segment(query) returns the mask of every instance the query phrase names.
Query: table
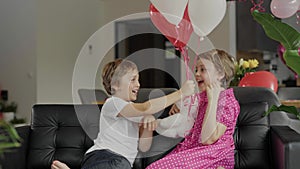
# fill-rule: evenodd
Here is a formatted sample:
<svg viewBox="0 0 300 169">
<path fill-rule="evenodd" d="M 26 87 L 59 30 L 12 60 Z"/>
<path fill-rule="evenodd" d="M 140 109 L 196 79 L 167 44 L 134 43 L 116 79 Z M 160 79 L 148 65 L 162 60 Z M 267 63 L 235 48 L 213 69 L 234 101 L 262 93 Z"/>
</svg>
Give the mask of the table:
<svg viewBox="0 0 300 169">
<path fill-rule="evenodd" d="M 106 102 L 104 101 L 97 101 L 95 102 L 91 103 L 93 104 L 104 104 Z"/>
<path fill-rule="evenodd" d="M 281 100 L 281 104 L 288 106 L 295 106 L 296 108 L 300 108 L 300 100 Z"/>
</svg>

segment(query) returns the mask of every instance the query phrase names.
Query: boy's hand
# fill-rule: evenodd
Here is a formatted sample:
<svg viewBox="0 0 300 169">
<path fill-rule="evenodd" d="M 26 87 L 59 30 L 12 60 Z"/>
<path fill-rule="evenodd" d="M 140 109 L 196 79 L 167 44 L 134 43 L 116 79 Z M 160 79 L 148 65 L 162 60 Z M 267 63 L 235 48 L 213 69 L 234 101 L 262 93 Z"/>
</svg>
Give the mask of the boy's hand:
<svg viewBox="0 0 300 169">
<path fill-rule="evenodd" d="M 180 109 L 175 105 L 177 104 L 173 104 L 169 112 L 169 115 L 173 115 L 179 113 L 180 111 Z"/>
<path fill-rule="evenodd" d="M 194 81 L 190 80 L 189 80 L 185 82 L 180 89 L 181 93 L 182 93 L 183 97 L 189 96 L 193 94 L 194 94 L 195 89 L 195 85 Z"/>
<path fill-rule="evenodd" d="M 154 131 L 157 127 L 158 123 L 154 116 L 152 115 L 146 115 L 146 117 L 145 115 L 139 124 L 141 127 L 143 124 L 143 128 L 146 129 L 146 128 L 150 131 Z"/>
</svg>

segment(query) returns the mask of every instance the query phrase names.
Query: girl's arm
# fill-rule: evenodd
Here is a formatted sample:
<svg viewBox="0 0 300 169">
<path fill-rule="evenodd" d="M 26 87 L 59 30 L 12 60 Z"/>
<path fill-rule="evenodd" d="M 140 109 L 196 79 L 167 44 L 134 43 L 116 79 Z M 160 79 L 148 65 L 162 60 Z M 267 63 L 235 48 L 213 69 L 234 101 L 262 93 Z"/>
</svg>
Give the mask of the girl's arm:
<svg viewBox="0 0 300 169">
<path fill-rule="evenodd" d="M 217 122 L 216 117 L 218 102 L 219 95 L 222 89 L 219 85 L 215 84 L 211 84 L 213 85 L 207 87 L 207 90 L 208 104 L 204 118 L 201 134 L 201 140 L 200 140 L 202 144 L 212 144 L 218 140 L 224 133 L 226 131 L 227 127 L 221 123 Z"/>
<path fill-rule="evenodd" d="M 227 128 L 226 126 L 221 123 L 217 122 L 216 120 L 217 104 L 217 100 L 215 100 L 209 103 L 206 111 L 203 123 L 202 123 L 203 125 L 201 133 L 201 143 L 206 145 L 211 144 L 212 144 L 218 140 L 225 132 Z"/>
<path fill-rule="evenodd" d="M 142 123 L 140 123 L 140 128 L 139 132 L 140 136 L 139 141 L 139 149 L 143 152 L 145 152 L 149 150 L 151 146 L 153 138 L 153 132 L 157 126 L 157 121 L 156 121 L 154 116 L 150 115 L 146 115 L 142 120 Z"/>
<path fill-rule="evenodd" d="M 165 96 L 153 99 L 150 100 L 143 103 L 131 103 L 127 105 L 120 111 L 119 116 L 128 117 L 132 117 L 148 115 L 153 114 L 169 106 L 177 101 L 181 99 L 181 97 L 185 97 L 193 94 L 195 89 L 195 85 L 193 81 L 189 80 L 190 81 L 185 82 L 181 89 L 170 94 Z"/>
</svg>

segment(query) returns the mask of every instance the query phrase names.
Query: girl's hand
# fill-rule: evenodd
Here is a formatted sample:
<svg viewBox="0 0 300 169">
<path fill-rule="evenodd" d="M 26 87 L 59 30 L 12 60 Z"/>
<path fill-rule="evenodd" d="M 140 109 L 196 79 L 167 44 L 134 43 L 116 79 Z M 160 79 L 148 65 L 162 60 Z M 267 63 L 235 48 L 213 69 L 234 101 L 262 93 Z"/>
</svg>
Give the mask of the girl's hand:
<svg viewBox="0 0 300 169">
<path fill-rule="evenodd" d="M 144 116 L 139 124 L 139 126 L 142 126 L 142 124 L 144 129 L 146 129 L 147 127 L 148 131 L 153 131 L 157 128 L 158 124 L 158 122 L 153 115 L 148 115 Z"/>
<path fill-rule="evenodd" d="M 179 113 L 180 111 L 180 109 L 175 105 L 177 104 L 173 104 L 169 112 L 169 115 L 173 115 Z"/>
<path fill-rule="evenodd" d="M 207 85 L 206 89 L 208 100 L 209 102 L 213 100 L 218 101 L 219 95 L 222 90 L 224 90 L 219 84 L 215 83 L 210 83 L 212 84 Z"/>
<path fill-rule="evenodd" d="M 185 82 L 180 89 L 181 93 L 182 93 L 183 97 L 189 96 L 193 94 L 194 94 L 195 88 L 195 82 L 191 80 L 189 80 Z"/>
</svg>

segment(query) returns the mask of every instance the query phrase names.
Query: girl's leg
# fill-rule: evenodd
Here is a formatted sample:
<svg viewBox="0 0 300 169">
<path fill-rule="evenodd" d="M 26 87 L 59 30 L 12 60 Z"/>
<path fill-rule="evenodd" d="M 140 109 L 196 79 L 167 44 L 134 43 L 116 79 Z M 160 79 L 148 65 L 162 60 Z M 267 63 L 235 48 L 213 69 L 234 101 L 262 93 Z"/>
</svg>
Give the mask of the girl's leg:
<svg viewBox="0 0 300 169">
<path fill-rule="evenodd" d="M 224 168 L 221 166 L 220 166 L 216 169 L 226 169 Z"/>
</svg>

